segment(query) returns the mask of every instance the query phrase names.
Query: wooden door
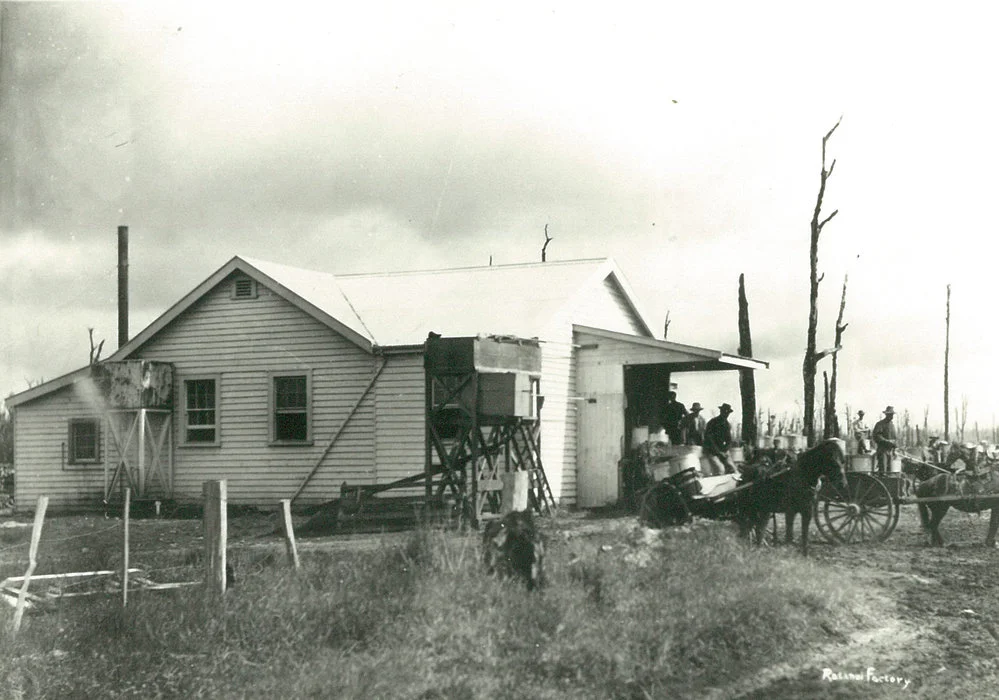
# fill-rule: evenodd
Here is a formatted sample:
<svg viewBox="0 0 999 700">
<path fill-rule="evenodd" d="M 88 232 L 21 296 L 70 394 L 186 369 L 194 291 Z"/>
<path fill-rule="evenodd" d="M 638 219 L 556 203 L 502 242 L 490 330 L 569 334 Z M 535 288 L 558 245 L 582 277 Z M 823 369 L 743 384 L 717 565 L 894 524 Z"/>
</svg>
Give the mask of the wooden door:
<svg viewBox="0 0 999 700">
<path fill-rule="evenodd" d="M 578 402 L 577 451 L 577 505 L 586 509 L 615 504 L 619 497 L 619 462 L 622 456 L 624 433 L 624 411 L 623 370 L 620 365 L 581 365 L 577 382 Z"/>
</svg>

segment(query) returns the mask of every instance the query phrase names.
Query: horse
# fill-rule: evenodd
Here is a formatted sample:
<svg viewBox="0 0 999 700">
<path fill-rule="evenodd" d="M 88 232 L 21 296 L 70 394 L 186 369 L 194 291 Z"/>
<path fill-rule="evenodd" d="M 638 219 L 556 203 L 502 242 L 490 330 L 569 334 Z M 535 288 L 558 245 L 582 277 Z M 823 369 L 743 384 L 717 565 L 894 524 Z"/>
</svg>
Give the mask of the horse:
<svg viewBox="0 0 999 700">
<path fill-rule="evenodd" d="M 787 469 L 773 473 L 755 475 L 737 503 L 736 521 L 739 526 L 740 536 L 747 537 L 754 531 L 756 545 L 761 544 L 768 519 L 771 514 L 784 513 L 786 528 L 785 542 L 789 544 L 793 543 L 793 525 L 796 514 L 801 516 L 801 549 L 803 556 L 808 556 L 808 534 L 813 512 L 813 498 L 820 478 L 830 480 L 846 491 L 846 456 L 841 441 L 830 439 L 820 443 L 785 463 L 791 462 Z"/>
<path fill-rule="evenodd" d="M 939 530 L 939 524 L 951 507 L 965 513 L 978 513 L 984 510 L 991 510 L 989 527 L 985 543 L 987 547 L 995 547 L 997 530 L 999 530 L 999 474 L 992 469 L 979 474 L 964 472 L 956 474 L 940 473 L 918 483 L 915 489 L 916 499 L 924 499 L 951 496 L 963 496 L 967 497 L 953 500 L 924 502 L 918 501 L 920 518 L 923 529 L 929 533 L 931 546 L 942 546 L 944 542 Z"/>
</svg>

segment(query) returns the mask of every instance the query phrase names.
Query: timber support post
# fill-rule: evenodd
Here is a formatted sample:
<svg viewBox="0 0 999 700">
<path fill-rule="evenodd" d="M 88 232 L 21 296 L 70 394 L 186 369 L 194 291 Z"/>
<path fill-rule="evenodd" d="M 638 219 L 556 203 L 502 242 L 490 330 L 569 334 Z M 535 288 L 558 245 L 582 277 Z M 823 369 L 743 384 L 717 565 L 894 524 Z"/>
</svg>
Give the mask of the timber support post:
<svg viewBox="0 0 999 700">
<path fill-rule="evenodd" d="M 226 481 L 207 481 L 203 483 L 204 511 L 205 573 L 205 584 L 206 598 L 210 601 L 218 601 L 223 597 L 227 587 L 227 564 L 226 557 L 227 535 L 227 494 Z"/>
<path fill-rule="evenodd" d="M 29 565 L 22 582 L 11 627 L 12 634 L 16 635 L 19 630 L 27 597 L 27 592 L 31 577 L 37 565 L 37 554 L 43 525 L 48 504 L 48 496 L 40 496 L 37 502 L 29 551 Z"/>
<path fill-rule="evenodd" d="M 283 536 L 285 540 L 289 562 L 296 570 L 300 568 L 300 563 L 294 534 L 294 530 L 291 515 L 291 499 L 282 499 L 280 517 Z"/>
</svg>

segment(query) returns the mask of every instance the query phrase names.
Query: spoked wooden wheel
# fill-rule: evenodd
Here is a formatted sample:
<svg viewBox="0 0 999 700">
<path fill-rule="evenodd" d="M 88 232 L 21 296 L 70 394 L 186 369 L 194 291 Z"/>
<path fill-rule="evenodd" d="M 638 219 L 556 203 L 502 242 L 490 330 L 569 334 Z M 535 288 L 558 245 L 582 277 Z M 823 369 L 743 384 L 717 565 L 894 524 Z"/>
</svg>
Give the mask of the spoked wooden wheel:
<svg viewBox="0 0 999 700">
<path fill-rule="evenodd" d="M 815 521 L 820 532 L 828 541 L 844 543 L 881 542 L 890 536 L 898 522 L 900 505 L 893 499 L 887 486 L 875 477 L 862 473 L 852 472 L 847 474 L 847 490 L 833 484 L 824 484 L 815 497 Z"/>
<path fill-rule="evenodd" d="M 648 527 L 658 528 L 675 525 L 681 525 L 690 522 L 692 518 L 685 499 L 678 489 L 671 484 L 664 481 L 649 488 L 642 497 L 639 512 L 639 521 Z"/>
</svg>

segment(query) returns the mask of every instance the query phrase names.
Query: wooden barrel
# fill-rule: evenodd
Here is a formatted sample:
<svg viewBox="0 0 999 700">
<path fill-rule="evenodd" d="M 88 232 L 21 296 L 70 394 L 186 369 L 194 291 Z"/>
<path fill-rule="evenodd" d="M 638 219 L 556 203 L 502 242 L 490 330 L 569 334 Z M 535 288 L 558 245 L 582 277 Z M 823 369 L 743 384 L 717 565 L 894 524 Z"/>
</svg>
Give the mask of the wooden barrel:
<svg viewBox="0 0 999 700">
<path fill-rule="evenodd" d="M 889 472 L 891 473 L 900 474 L 902 471 L 902 458 L 898 456 L 894 456 L 890 461 L 889 466 Z"/>
<path fill-rule="evenodd" d="M 690 498 L 697 495 L 701 492 L 701 486 L 695 469 L 691 468 L 682 471 L 674 475 L 670 478 L 670 482 L 680 490 L 686 497 Z"/>
<path fill-rule="evenodd" d="M 848 470 L 854 472 L 872 472 L 875 464 L 873 454 L 860 455 L 860 454 L 849 455 Z"/>
<path fill-rule="evenodd" d="M 651 470 L 654 481 L 659 482 L 673 475 L 671 463 L 669 461 L 660 463 L 654 465 Z"/>
<path fill-rule="evenodd" d="M 648 426 L 637 426 L 632 429 L 631 443 L 631 447 L 638 447 L 649 439 L 649 430 Z"/>
<path fill-rule="evenodd" d="M 669 462 L 670 468 L 670 476 L 676 475 L 688 470 L 700 471 L 701 467 L 700 447 L 697 452 L 690 452 L 672 457 Z"/>
</svg>

